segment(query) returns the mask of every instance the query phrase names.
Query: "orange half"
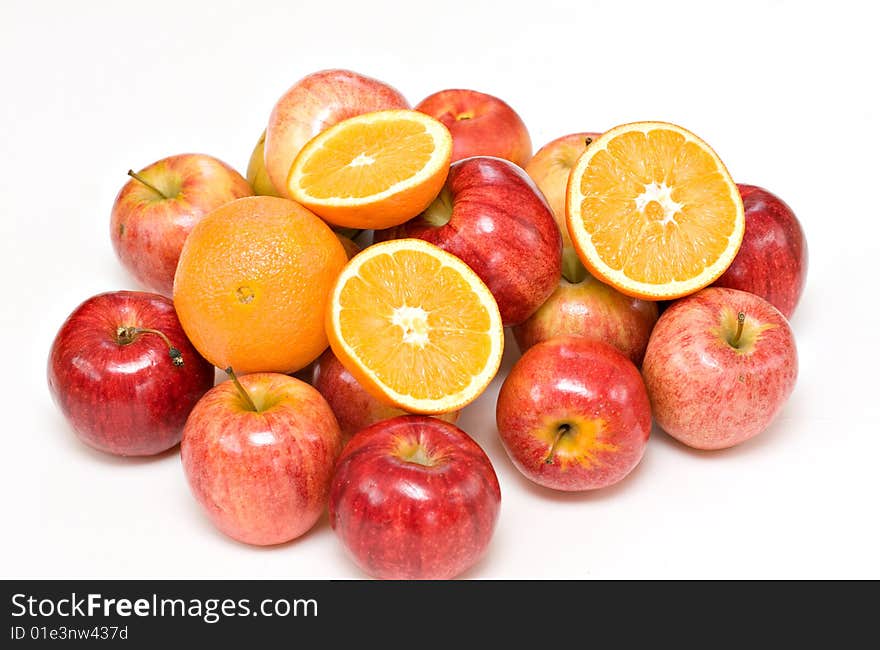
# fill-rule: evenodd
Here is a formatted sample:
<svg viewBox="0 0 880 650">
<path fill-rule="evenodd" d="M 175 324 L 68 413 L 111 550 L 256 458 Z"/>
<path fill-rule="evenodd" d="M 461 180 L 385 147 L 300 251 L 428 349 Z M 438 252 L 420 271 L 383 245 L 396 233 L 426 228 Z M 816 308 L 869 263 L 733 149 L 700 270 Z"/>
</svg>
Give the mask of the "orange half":
<svg viewBox="0 0 880 650">
<path fill-rule="evenodd" d="M 373 245 L 352 258 L 337 280 L 328 304 L 326 328 L 333 352 L 365 389 L 384 402 L 412 413 L 438 414 L 460 409 L 481 395 L 498 371 L 503 351 L 503 327 L 497 305 L 490 290 L 462 260 L 420 239 L 399 239 Z"/>
<path fill-rule="evenodd" d="M 741 246 L 745 223 L 742 201 L 735 183 L 714 151 L 694 134 L 673 124 L 654 122 L 640 122 L 615 127 L 594 141 L 579 159 L 569 178 L 566 199 L 566 223 L 578 256 L 592 274 L 630 296 L 655 300 L 671 299 L 690 294 L 710 284 L 727 269 Z"/>
<path fill-rule="evenodd" d="M 408 110 L 390 110 L 363 114 L 340 122 L 315 137 L 304 146 L 292 164 L 288 179 L 290 196 L 334 225 L 362 229 L 382 229 L 401 224 L 422 212 L 440 192 L 448 173 L 452 151 L 452 139 L 448 130 L 441 122 L 420 112 Z"/>
</svg>

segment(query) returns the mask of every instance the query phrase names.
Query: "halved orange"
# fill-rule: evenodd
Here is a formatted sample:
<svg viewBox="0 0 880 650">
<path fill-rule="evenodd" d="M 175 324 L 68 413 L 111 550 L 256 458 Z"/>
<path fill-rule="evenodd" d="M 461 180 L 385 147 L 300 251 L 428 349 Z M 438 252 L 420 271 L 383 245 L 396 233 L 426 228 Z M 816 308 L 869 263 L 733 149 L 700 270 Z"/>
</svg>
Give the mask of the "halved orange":
<svg viewBox="0 0 880 650">
<path fill-rule="evenodd" d="M 399 239 L 373 245 L 352 258 L 337 279 L 328 304 L 326 329 L 334 354 L 363 387 L 381 401 L 413 413 L 438 414 L 462 408 L 480 395 L 498 371 L 503 351 L 503 329 L 498 307 L 489 289 L 464 261 L 421 239 Z"/>
<path fill-rule="evenodd" d="M 452 151 L 452 139 L 448 130 L 441 122 L 420 112 L 409 110 L 389 110 L 363 114 L 340 122 L 316 136 L 305 145 L 293 162 L 288 179 L 288 188 L 291 196 L 333 225 L 362 229 L 382 229 L 401 224 L 422 212 L 440 192 L 448 173 Z"/>
<path fill-rule="evenodd" d="M 580 258 L 591 273 L 622 292 L 635 297 L 657 300 L 677 298 L 694 292 L 716 280 L 731 263 L 741 245 L 745 224 L 742 201 L 735 183 L 714 151 L 694 134 L 676 125 L 658 122 L 638 122 L 615 127 L 596 139 L 578 160 L 569 177 L 566 199 L 566 219 L 569 233 Z"/>
</svg>

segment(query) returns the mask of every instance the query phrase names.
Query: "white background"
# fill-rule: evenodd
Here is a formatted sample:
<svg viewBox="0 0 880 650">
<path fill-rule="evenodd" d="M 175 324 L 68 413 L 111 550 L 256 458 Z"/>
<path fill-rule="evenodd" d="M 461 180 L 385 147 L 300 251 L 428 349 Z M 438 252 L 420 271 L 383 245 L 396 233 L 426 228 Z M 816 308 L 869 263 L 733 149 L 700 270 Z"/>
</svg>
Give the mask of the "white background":
<svg viewBox="0 0 880 650">
<path fill-rule="evenodd" d="M 116 261 L 108 235 L 110 208 L 129 168 L 137 169 L 167 155 L 195 151 L 213 154 L 243 171 L 275 100 L 301 76 L 321 68 L 346 67 L 386 80 L 415 102 L 440 88 L 463 87 L 487 91 L 508 101 L 529 125 L 535 148 L 558 136 L 638 120 L 672 120 L 698 133 L 716 149 L 737 181 L 762 185 L 783 197 L 797 211 L 808 237 L 811 259 L 806 292 L 792 322 L 799 346 L 801 373 L 793 396 L 769 431 L 726 453 L 694 453 L 655 430 L 641 466 L 619 486 L 591 494 L 568 496 L 536 488 L 519 476 L 496 439 L 494 404 L 500 380 L 466 410 L 459 424 L 481 444 L 494 462 L 502 487 L 502 514 L 488 555 L 466 578 L 880 577 L 880 470 L 880 399 L 877 373 L 880 326 L 876 280 L 880 258 L 877 66 L 880 54 L 871 3 L 730 3 L 594 2 L 405 3 L 398 1 L 245 2 L 3 2 L 0 8 L 2 239 L 0 308 L 3 326 L 0 573 L 4 577 L 226 577 L 361 578 L 324 521 L 297 542 L 271 549 L 251 548 L 229 540 L 213 529 L 188 492 L 176 450 L 151 460 L 116 460 L 80 444 L 50 400 L 45 377 L 46 356 L 55 332 L 76 304 L 100 291 L 138 287 Z M 502 373 L 517 357 L 509 345 Z"/>
</svg>

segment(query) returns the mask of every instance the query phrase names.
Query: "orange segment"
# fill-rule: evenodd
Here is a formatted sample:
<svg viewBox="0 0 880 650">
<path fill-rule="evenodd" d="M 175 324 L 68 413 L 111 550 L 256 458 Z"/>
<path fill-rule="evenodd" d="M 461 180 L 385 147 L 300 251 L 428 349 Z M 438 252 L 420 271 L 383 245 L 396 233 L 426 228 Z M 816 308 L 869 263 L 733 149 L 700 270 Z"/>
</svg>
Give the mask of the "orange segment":
<svg viewBox="0 0 880 650">
<path fill-rule="evenodd" d="M 643 122 L 617 126 L 594 141 L 581 157 L 570 175 L 566 201 L 567 226 L 579 257 L 593 274 L 628 295 L 656 300 L 676 298 L 693 292 L 711 283 L 725 271 L 738 251 L 744 233 L 744 216 L 741 198 L 736 186 L 719 158 L 705 142 L 683 128 L 667 123 Z"/>
<path fill-rule="evenodd" d="M 481 394 L 499 369 L 503 346 L 503 328 L 498 308 L 490 291 L 474 272 L 458 258 L 425 241 L 417 239 L 400 239 L 373 245 L 354 257 L 340 275 L 331 294 L 327 317 L 327 332 L 333 351 L 342 363 L 366 389 L 384 402 L 413 413 L 442 413 L 462 408 Z"/>
<path fill-rule="evenodd" d="M 441 122 L 419 112 L 407 110 L 391 110 L 363 114 L 338 123 L 309 141 L 293 162 L 288 180 L 288 185 L 291 196 L 329 222 L 339 226 L 363 229 L 387 228 L 404 222 L 422 212 L 438 194 L 444 183 L 448 172 L 452 150 L 451 134 Z"/>
</svg>

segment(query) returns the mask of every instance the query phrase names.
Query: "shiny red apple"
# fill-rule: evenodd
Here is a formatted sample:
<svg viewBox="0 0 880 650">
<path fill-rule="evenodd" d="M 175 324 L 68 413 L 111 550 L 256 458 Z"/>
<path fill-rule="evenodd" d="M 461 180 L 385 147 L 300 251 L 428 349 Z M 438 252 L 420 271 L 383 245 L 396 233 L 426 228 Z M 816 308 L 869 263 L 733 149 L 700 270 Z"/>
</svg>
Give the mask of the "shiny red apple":
<svg viewBox="0 0 880 650">
<path fill-rule="evenodd" d="M 641 364 L 652 329 L 658 318 L 658 309 L 656 303 L 626 296 L 584 271 L 584 278 L 578 283 L 571 283 L 563 277 L 555 291 L 530 318 L 513 328 L 514 336 L 522 353 L 537 343 L 561 336 L 576 336 L 603 341 L 612 345 L 624 354 L 637 366 Z"/>
<path fill-rule="evenodd" d="M 274 373 L 257 373 L 236 378 L 231 379 L 216 386 L 199 401 L 186 423 L 181 444 L 181 455 L 184 471 L 193 494 L 218 529 L 238 541 L 256 545 L 280 544 L 297 538 L 313 527 L 326 507 L 334 464 L 342 448 L 340 430 L 330 407 L 314 388 L 291 376 Z"/>
<path fill-rule="evenodd" d="M 529 349 L 516 363 L 501 386 L 496 407 L 496 422 L 501 439 L 514 465 L 528 478 L 539 485 L 563 491 L 581 491 L 607 487 L 620 481 L 636 467 L 644 453 L 651 430 L 651 412 L 647 392 L 638 370 L 633 363 L 613 347 L 603 342 L 576 337 L 561 337 L 542 342 Z"/>
<path fill-rule="evenodd" d="M 312 73 L 298 81 L 278 100 L 270 116 L 264 143 L 264 155 L 265 169 L 272 187 L 284 196 L 289 196 L 287 181 L 291 165 L 302 147 L 312 138 L 329 127 L 345 119 L 365 113 L 390 109 L 409 109 L 409 104 L 403 95 L 389 85 L 377 80 L 349 70 L 332 69 Z"/>
<path fill-rule="evenodd" d="M 214 368 L 195 351 L 182 330 L 170 299 L 160 295 L 142 292 L 118 291 L 96 295 L 79 305 L 63 323 L 52 344 L 48 362 L 48 382 L 50 393 L 79 438 L 95 449 L 120 456 L 147 456 L 165 451 L 178 443 L 186 420 L 195 403 L 214 385 Z"/>
<path fill-rule="evenodd" d="M 762 188 L 750 185 L 738 184 L 745 211 L 745 230 L 742 245 L 730 266 L 713 285 L 747 291 L 759 295 L 775 306 L 787 318 L 791 318 L 800 299 L 805 283 L 808 265 L 808 251 L 806 239 L 800 223 L 793 211 L 781 198 Z"/>
<path fill-rule="evenodd" d="M 474 565 L 484 554 L 492 536 L 499 512 L 501 496 L 498 481 L 488 457 L 472 439 L 455 425 L 430 417 L 409 415 L 382 421 L 362 430 L 348 443 L 339 459 L 331 490 L 329 511 L 331 526 L 357 565 L 370 576 L 383 579 L 446 579 L 455 577 Z"/>
<path fill-rule="evenodd" d="M 404 410 L 382 403 L 365 390 L 335 356 L 329 347 L 314 364 L 311 383 L 327 401 L 333 411 L 340 426 L 343 438 L 346 441 L 363 428 L 380 421 L 407 414 Z M 459 416 L 460 410 L 435 416 L 450 423 L 455 423 Z"/>
<path fill-rule="evenodd" d="M 137 172 L 129 171 L 131 178 L 122 188 L 115 199 L 111 215 L 111 239 L 117 255 L 122 263 L 140 283 L 151 290 L 171 296 L 174 276 L 184 241 L 196 223 L 209 212 L 235 199 L 253 195 L 252 187 L 239 173 L 222 161 L 204 154 L 181 154 L 162 159 Z"/>
<path fill-rule="evenodd" d="M 665 310 L 652 332 L 643 365 L 643 373 L 657 424 L 672 436 L 687 445 L 699 449 L 722 449 L 742 443 L 765 430 L 782 408 L 794 388 L 798 370 L 798 360 L 794 337 L 785 317 L 767 301 L 754 294 L 733 289 L 711 287 L 677 301 Z"/>
<path fill-rule="evenodd" d="M 506 102 L 492 95 L 468 89 L 450 89 L 434 93 L 420 102 L 415 109 L 439 120 L 448 128 L 453 138 L 452 162 L 473 156 L 493 156 L 506 159 L 522 167 L 531 158 L 532 148 L 530 136 L 522 119 Z"/>
<path fill-rule="evenodd" d="M 545 197 L 552 210 L 563 239 L 562 275 L 572 283 L 580 282 L 586 272 L 577 255 L 567 229 L 565 211 L 565 198 L 567 185 L 570 173 L 579 158 L 590 144 L 602 134 L 592 132 L 582 132 L 559 137 L 540 148 L 525 166 L 525 170 L 534 181 Z"/>
<path fill-rule="evenodd" d="M 439 196 L 424 213 L 400 226 L 377 233 L 377 239 L 412 237 L 421 238 L 457 256 L 470 266 L 486 284 L 495 297 L 505 326 L 517 325 L 530 317 L 553 292 L 560 280 L 562 239 L 549 206 L 533 182 L 523 170 L 507 160 L 478 156 L 452 164 L 445 186 Z"/>
</svg>

